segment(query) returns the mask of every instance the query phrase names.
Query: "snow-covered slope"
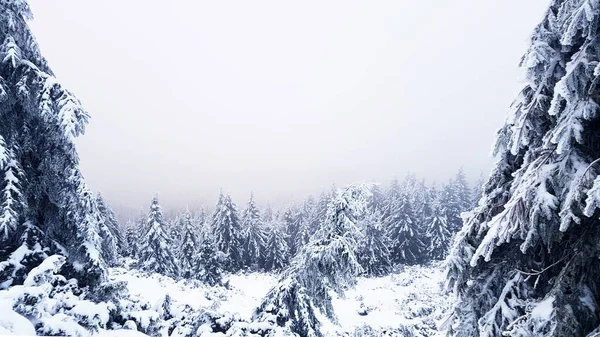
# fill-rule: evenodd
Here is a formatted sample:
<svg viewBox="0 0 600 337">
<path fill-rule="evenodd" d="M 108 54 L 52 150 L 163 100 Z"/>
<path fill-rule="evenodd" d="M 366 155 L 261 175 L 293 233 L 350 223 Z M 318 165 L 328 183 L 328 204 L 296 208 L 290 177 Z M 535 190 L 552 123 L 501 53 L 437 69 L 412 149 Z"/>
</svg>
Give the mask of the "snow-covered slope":
<svg viewBox="0 0 600 337">
<path fill-rule="evenodd" d="M 350 335 L 361 331 L 365 336 L 390 332 L 410 331 L 417 336 L 434 336 L 440 322 L 449 303 L 441 285 L 443 275 L 440 264 L 426 267 L 418 266 L 403 267 L 388 276 L 377 278 L 359 278 L 356 286 L 346 291 L 345 299 L 335 296 L 333 302 L 335 311 L 338 316 L 338 325 L 321 316 L 323 324 L 321 329 L 326 336 Z M 171 278 L 155 274 L 149 276 L 140 272 L 123 268 L 113 268 L 110 273 L 115 279 L 127 281 L 130 292 L 141 297 L 151 303 L 160 303 L 167 293 L 172 298 L 174 306 L 188 305 L 194 308 L 210 308 L 220 313 L 236 316 L 244 320 L 250 320 L 253 311 L 259 304 L 261 299 L 276 282 L 276 275 L 256 273 L 231 275 L 226 278 L 227 287 L 210 287 L 186 281 L 175 281 Z"/>
<path fill-rule="evenodd" d="M 435 336 L 437 328 L 450 302 L 441 288 L 442 274 L 439 264 L 425 267 L 419 266 L 404 267 L 388 276 L 377 278 L 359 278 L 355 287 L 346 290 L 345 297 L 341 298 L 332 293 L 334 310 L 338 317 L 337 324 L 320 315 L 321 330 L 325 336 Z M 138 327 L 146 330 L 150 323 L 164 316 L 163 306 L 167 295 L 170 299 L 170 315 L 181 317 L 190 309 L 197 310 L 208 309 L 222 319 L 225 325 L 233 327 L 232 332 L 238 327 L 249 326 L 253 311 L 277 280 L 276 275 L 259 273 L 229 275 L 225 279 L 225 286 L 210 287 L 197 282 L 179 281 L 157 274 L 150 274 L 122 267 L 109 269 L 111 279 L 125 282 L 134 302 L 137 297 L 142 309 L 131 309 L 129 316 L 139 324 L 125 325 L 122 329 L 134 329 Z M 30 334 L 35 332 L 33 323 L 13 310 L 12 306 L 20 295 L 19 289 L 30 292 L 39 289 L 31 285 L 27 287 L 15 287 L 10 291 L 0 291 L 0 334 Z M 67 311 L 72 313 L 81 306 L 84 316 L 94 317 L 107 312 L 104 303 L 102 308 L 85 308 L 93 302 L 75 299 L 69 292 L 57 299 L 70 304 Z M 46 312 L 44 318 L 48 322 L 62 325 L 52 328 L 57 331 L 74 331 L 81 336 L 89 336 L 87 332 L 61 313 Z M 114 331 L 101 328 L 98 332 L 104 337 L 144 336 L 136 331 L 121 330 Z M 194 331 L 183 328 L 179 330 L 168 329 L 154 332 L 166 336 L 185 335 Z M 226 336 L 220 332 L 210 332 L 201 328 L 195 332 L 203 336 Z M 44 303 L 55 303 L 48 299 Z M 144 306 L 144 302 L 151 306 Z"/>
<path fill-rule="evenodd" d="M 338 317 L 339 326 L 324 320 L 324 325 L 321 330 L 327 335 L 334 336 L 346 333 L 352 335 L 356 332 L 361 331 L 367 336 L 373 333 L 379 335 L 387 331 L 395 331 L 399 333 L 406 331 L 412 332 L 414 336 L 435 336 L 438 327 L 443 319 L 449 304 L 447 297 L 442 288 L 443 273 L 440 265 L 430 267 L 410 266 L 384 277 L 376 278 L 359 278 L 356 286 L 346 291 L 345 298 L 334 297 L 333 303 L 334 309 Z"/>
<path fill-rule="evenodd" d="M 115 279 L 128 282 L 128 287 L 131 294 L 137 295 L 152 304 L 161 302 L 167 294 L 172 298 L 174 306 L 187 305 L 193 308 L 209 308 L 222 313 L 238 314 L 240 318 L 247 320 L 251 319 L 252 312 L 259 304 L 261 299 L 276 282 L 276 277 L 270 274 L 255 273 L 230 275 L 225 280 L 226 287 L 218 286 L 210 287 L 197 282 L 183 281 L 176 281 L 171 278 L 157 274 L 148 275 L 135 270 L 130 270 L 123 268 L 112 268 L 111 277 Z"/>
</svg>

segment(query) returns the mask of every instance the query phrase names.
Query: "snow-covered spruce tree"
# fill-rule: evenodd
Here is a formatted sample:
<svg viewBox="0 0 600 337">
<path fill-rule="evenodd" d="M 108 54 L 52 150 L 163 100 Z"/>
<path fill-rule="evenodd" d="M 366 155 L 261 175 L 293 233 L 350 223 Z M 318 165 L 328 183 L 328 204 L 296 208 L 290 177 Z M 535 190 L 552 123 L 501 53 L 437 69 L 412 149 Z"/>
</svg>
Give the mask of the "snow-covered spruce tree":
<svg viewBox="0 0 600 337">
<path fill-rule="evenodd" d="M 589 0 L 554 0 L 532 36 L 531 45 L 520 63 L 526 74 L 526 83 L 512 107 L 505 124 L 498 132 L 495 149 L 497 161 L 486 184 L 479 206 L 467 215 L 447 260 L 448 286 L 458 296 L 450 331 L 451 336 L 597 336 L 600 331 L 599 301 L 600 295 L 600 245 L 600 228 L 598 224 L 600 199 L 600 154 L 598 104 L 600 97 L 599 77 L 600 73 L 600 3 Z"/>
<path fill-rule="evenodd" d="M 37 44 L 26 23 L 32 16 L 27 2 L 23 0 L 8 0 L 0 2 L 0 124 L 0 237 L 2 248 L 0 254 L 0 283 L 7 285 L 21 283 L 28 270 L 40 263 L 42 259 L 50 254 L 59 253 L 67 256 L 67 260 L 60 271 L 70 277 L 76 277 L 81 285 L 96 285 L 106 279 L 106 267 L 101 255 L 100 225 L 102 221 L 93 196 L 86 185 L 79 167 L 79 160 L 75 147 L 75 138 L 83 133 L 89 116 L 77 99 L 57 81 L 41 54 Z M 57 250 L 58 244 L 65 250 Z"/>
<path fill-rule="evenodd" d="M 102 240 L 102 255 L 107 263 L 112 264 L 116 262 L 116 258 L 118 254 L 123 255 L 125 251 L 126 243 L 117 220 L 116 215 L 113 211 L 107 204 L 101 194 L 102 193 L 97 193 L 96 198 L 97 206 L 103 220 L 100 233 Z M 104 234 L 108 231 L 109 235 Z"/>
<path fill-rule="evenodd" d="M 201 234 L 197 254 L 193 264 L 193 272 L 191 277 L 212 286 L 220 283 L 227 258 L 227 256 L 216 248 L 214 235 L 209 230 Z"/>
<path fill-rule="evenodd" d="M 183 217 L 183 221 L 182 238 L 179 251 L 178 259 L 180 274 L 183 277 L 187 279 L 191 278 L 193 274 L 195 261 L 197 254 L 198 242 L 196 234 L 196 230 L 193 225 L 191 213 L 188 210 Z"/>
<path fill-rule="evenodd" d="M 242 234 L 244 258 L 244 265 L 256 270 L 261 263 L 265 254 L 266 235 L 260 215 L 259 210 L 254 201 L 253 193 L 252 192 L 246 208 L 242 214 Z"/>
<path fill-rule="evenodd" d="M 384 219 L 384 225 L 391 243 L 390 250 L 391 258 L 394 263 L 412 264 L 421 262 L 425 256 L 425 246 L 423 242 L 424 234 L 416 221 L 409 198 L 406 194 L 401 194 L 391 200 L 388 208 L 387 215 Z"/>
<path fill-rule="evenodd" d="M 125 255 L 132 258 L 137 258 L 139 253 L 139 239 L 141 226 L 137 223 L 133 222 L 129 222 L 126 227 L 125 232 L 126 250 Z"/>
<path fill-rule="evenodd" d="M 430 257 L 435 260 L 442 260 L 447 256 L 450 244 L 452 239 L 452 235 L 448 227 L 448 222 L 446 218 L 445 213 L 438 197 L 435 195 L 430 205 L 431 213 L 426 222 L 426 241 L 428 245 L 428 253 Z"/>
<path fill-rule="evenodd" d="M 215 211 L 213 215 L 211 225 L 215 239 L 215 243 L 218 249 L 227 256 L 227 268 L 231 271 L 238 271 L 243 265 L 243 251 L 242 228 L 241 223 L 236 205 L 232 201 L 230 195 L 224 195 L 221 191 Z"/>
<path fill-rule="evenodd" d="M 266 204 L 268 205 L 265 208 L 263 213 L 263 217 L 262 217 L 264 222 L 267 223 L 273 220 L 274 215 L 273 210 L 270 204 Z"/>
<path fill-rule="evenodd" d="M 289 249 L 285 234 L 283 230 L 284 225 L 282 222 L 275 220 L 270 225 L 266 245 L 263 267 L 265 271 L 278 271 L 287 266 L 290 258 Z"/>
<path fill-rule="evenodd" d="M 170 249 L 171 243 L 171 239 L 166 231 L 164 217 L 158 200 L 158 196 L 154 196 L 151 203 L 150 210 L 145 228 L 143 232 L 142 244 L 140 248 L 138 264 L 136 265 L 141 269 L 148 272 L 154 272 L 173 277 L 178 276 L 178 266 L 175 257 Z"/>
<path fill-rule="evenodd" d="M 460 168 L 455 177 L 453 181 L 454 188 L 461 212 L 465 211 L 470 209 L 471 205 L 472 197 L 471 189 L 468 184 L 466 176 L 462 168 Z"/>
<path fill-rule="evenodd" d="M 358 248 L 357 239 L 361 235 L 356 223 L 365 216 L 372 195 L 370 191 L 371 184 L 360 184 L 348 187 L 331 201 L 328 208 L 326 219 L 321 228 L 311 237 L 311 241 L 294 257 L 290 266 L 282 273 L 276 286 L 270 290 L 254 313 L 253 319 L 262 322 L 266 321 L 290 329 L 301 336 L 314 337 L 322 336 L 319 328 L 320 324 L 315 315 L 314 308 L 318 308 L 331 320 L 335 322 L 337 318 L 332 308 L 330 291 L 334 291 L 343 297 L 343 289 L 355 282 L 356 277 L 362 270 L 356 256 Z"/>
<path fill-rule="evenodd" d="M 290 256 L 294 256 L 296 252 L 296 244 L 295 242 L 298 229 L 298 212 L 295 206 L 290 206 L 292 207 L 287 208 L 283 214 L 282 218 L 285 234 L 287 241 L 287 245 L 289 249 Z"/>
<path fill-rule="evenodd" d="M 296 248 L 298 252 L 309 242 L 310 238 L 314 233 L 317 226 L 313 224 L 314 221 L 318 221 L 315 216 L 317 215 L 316 208 L 316 203 L 313 197 L 309 196 L 303 203 L 301 210 L 301 214 L 298 225 L 299 226 L 296 238 L 297 238 Z"/>
<path fill-rule="evenodd" d="M 371 212 L 374 212 L 376 210 L 380 210 L 385 208 L 386 206 L 386 196 L 385 191 L 383 191 L 379 184 L 373 184 L 372 192 L 373 196 L 371 200 L 372 200 L 369 206 Z"/>
<path fill-rule="evenodd" d="M 462 225 L 461 213 L 467 210 L 463 208 L 463 201 L 459 197 L 458 186 L 455 180 L 451 179 L 447 184 L 443 186 L 440 192 L 440 201 L 443 207 L 444 215 L 448 222 L 449 228 L 452 233 L 455 233 L 459 231 Z"/>
<path fill-rule="evenodd" d="M 471 209 L 477 207 L 480 199 L 481 199 L 483 193 L 483 189 L 485 182 L 485 181 L 482 174 L 475 183 L 472 189 L 471 190 L 471 206 L 467 209 Z"/>
<path fill-rule="evenodd" d="M 359 248 L 358 252 L 359 262 L 366 274 L 370 276 L 382 276 L 388 274 L 392 268 L 390 257 L 390 241 L 383 227 L 381 213 L 377 208 L 373 211 L 368 213 L 360 223 L 363 234 L 359 241 Z"/>
<path fill-rule="evenodd" d="M 332 195 L 325 192 L 322 192 L 319 197 L 310 214 L 308 221 L 311 235 L 313 234 L 320 228 L 326 217 L 327 209 L 329 202 L 331 201 Z"/>
</svg>

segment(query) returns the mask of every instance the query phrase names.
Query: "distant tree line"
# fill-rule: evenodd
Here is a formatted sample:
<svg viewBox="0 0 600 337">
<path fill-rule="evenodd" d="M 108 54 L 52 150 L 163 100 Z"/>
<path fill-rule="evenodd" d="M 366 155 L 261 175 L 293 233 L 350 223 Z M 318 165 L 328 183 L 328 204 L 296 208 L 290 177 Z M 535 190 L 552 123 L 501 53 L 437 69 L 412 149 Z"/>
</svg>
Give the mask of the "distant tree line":
<svg viewBox="0 0 600 337">
<path fill-rule="evenodd" d="M 165 219 L 156 196 L 152 200 L 148 215 L 142 215 L 139 220 L 126 223 L 125 234 L 115 233 L 120 254 L 138 259 L 137 267 L 148 272 L 155 272 L 174 277 L 194 279 L 211 284 L 219 283 L 222 272 L 255 271 L 277 272 L 286 268 L 294 257 L 307 245 L 311 238 L 326 222 L 328 209 L 334 207 L 333 203 L 339 190 L 334 188 L 321 193 L 318 198 L 309 197 L 302 202 L 274 212 L 269 205 L 263 211 L 258 207 L 252 193 L 241 213 L 229 194 L 220 192 L 214 212 L 209 217 L 203 209 L 193 213 L 188 211 L 169 220 Z M 446 256 L 453 237 L 462 225 L 460 214 L 474 206 L 480 194 L 480 181 L 470 188 L 463 170 L 459 170 L 454 179 L 438 188 L 434 185 L 430 186 L 410 173 L 403 181 L 393 180 L 386 188 L 375 184 L 371 189 L 372 195 L 368 202 L 366 215 L 356 222 L 360 234 L 355 242 L 363 275 L 380 276 L 389 273 L 395 264 L 417 264 L 442 259 Z M 99 203 L 109 219 L 115 219 L 114 215 L 99 196 Z"/>
</svg>

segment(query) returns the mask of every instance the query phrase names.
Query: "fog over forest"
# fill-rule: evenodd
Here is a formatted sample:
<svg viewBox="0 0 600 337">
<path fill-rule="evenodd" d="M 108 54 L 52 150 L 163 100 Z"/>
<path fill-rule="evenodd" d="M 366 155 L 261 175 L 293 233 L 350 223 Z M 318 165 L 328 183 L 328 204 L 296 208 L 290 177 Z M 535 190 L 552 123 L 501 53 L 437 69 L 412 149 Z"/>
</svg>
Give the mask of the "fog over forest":
<svg viewBox="0 0 600 337">
<path fill-rule="evenodd" d="M 509 105 L 521 85 L 518 64 L 532 30 L 546 10 L 547 0 L 523 1 L 382 1 L 375 3 L 360 1 L 306 1 L 294 4 L 271 0 L 247 2 L 125 2 L 113 0 L 97 2 L 30 0 L 36 19 L 30 23 L 42 50 L 59 79 L 75 93 L 93 117 L 84 137 L 77 140 L 83 172 L 91 189 L 101 191 L 116 207 L 145 208 L 153 194 L 158 191 L 167 209 L 202 203 L 214 207 L 220 187 L 231 193 L 234 200 L 242 203 L 253 189 L 258 203 L 286 204 L 328 188 L 358 181 L 388 182 L 412 171 L 431 182 L 446 183 L 462 166 L 472 184 L 482 173 L 487 176 L 494 160 L 489 157 L 494 134 L 504 120 Z"/>
</svg>

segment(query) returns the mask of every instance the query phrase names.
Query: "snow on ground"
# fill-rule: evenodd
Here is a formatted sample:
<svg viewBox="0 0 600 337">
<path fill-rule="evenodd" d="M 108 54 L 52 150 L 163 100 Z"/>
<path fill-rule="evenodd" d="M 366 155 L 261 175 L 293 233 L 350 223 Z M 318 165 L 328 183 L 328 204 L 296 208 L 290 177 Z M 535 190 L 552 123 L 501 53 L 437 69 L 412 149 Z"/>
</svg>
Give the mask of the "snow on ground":
<svg viewBox="0 0 600 337">
<path fill-rule="evenodd" d="M 339 321 L 339 326 L 320 316 L 323 323 L 322 330 L 326 336 L 353 335 L 355 330 L 364 326 L 368 326 L 378 331 L 389 330 L 405 327 L 412 331 L 421 331 L 421 336 L 432 336 L 431 331 L 435 331 L 449 308 L 450 302 L 442 289 L 443 273 L 440 264 L 425 267 L 419 266 L 400 267 L 395 273 L 379 278 L 359 278 L 356 286 L 346 291 L 345 299 L 334 295 L 333 305 Z M 219 286 L 213 287 L 182 281 L 175 281 L 171 278 L 155 274 L 149 276 L 139 271 L 122 268 L 112 268 L 110 277 L 120 280 L 127 281 L 130 292 L 147 300 L 152 304 L 161 301 L 168 292 L 176 305 L 187 304 L 194 308 L 210 308 L 221 313 L 237 314 L 241 319 L 250 320 L 253 311 L 270 288 L 276 284 L 276 275 L 257 273 L 229 275 L 225 279 L 228 288 Z"/>
<path fill-rule="evenodd" d="M 341 333 L 351 333 L 361 326 L 368 326 L 377 330 L 389 328 L 408 327 L 414 330 L 428 331 L 437 330 L 449 307 L 449 301 L 442 287 L 444 277 L 441 265 L 434 265 L 429 267 L 415 266 L 409 266 L 387 276 L 378 278 L 359 278 L 356 286 L 346 291 L 344 298 L 334 297 L 333 302 L 334 310 L 338 317 L 339 326 L 325 321 L 322 330 L 326 335 L 334 336 Z"/>
<path fill-rule="evenodd" d="M 276 277 L 270 274 L 256 273 L 231 275 L 225 278 L 224 283 L 228 284 L 227 288 L 219 286 L 211 287 L 183 280 L 177 282 L 171 278 L 157 274 L 148 275 L 139 271 L 122 268 L 112 268 L 110 272 L 111 278 L 128 282 L 128 288 L 131 294 L 138 295 L 152 304 L 158 303 L 168 294 L 176 305 L 186 304 L 193 308 L 210 308 L 222 313 L 238 314 L 243 319 L 250 320 L 253 310 L 259 305 L 261 300 L 276 282 Z"/>
<path fill-rule="evenodd" d="M 12 335 L 31 336 L 37 334 L 33 325 L 29 320 L 24 317 L 13 311 L 12 306 L 12 302 L 8 300 L 4 299 L 0 299 L 0 335 Z"/>
</svg>

